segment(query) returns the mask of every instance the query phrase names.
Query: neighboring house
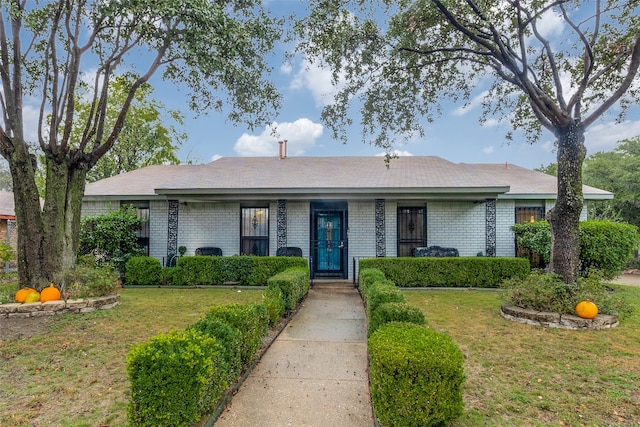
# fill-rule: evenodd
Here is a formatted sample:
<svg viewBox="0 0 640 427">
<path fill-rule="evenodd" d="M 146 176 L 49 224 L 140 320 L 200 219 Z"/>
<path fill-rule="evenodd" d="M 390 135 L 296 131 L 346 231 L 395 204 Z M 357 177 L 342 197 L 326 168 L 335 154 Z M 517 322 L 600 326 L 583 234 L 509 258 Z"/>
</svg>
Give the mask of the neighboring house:
<svg viewBox="0 0 640 427">
<path fill-rule="evenodd" d="M 187 255 L 193 255 L 199 247 L 219 247 L 224 256 L 237 254 L 276 255 L 279 248 L 297 247 L 310 262 L 312 277 L 353 278 L 358 258 L 411 256 L 414 247 L 438 246 L 458 249 L 460 256 L 515 256 L 516 247 L 511 226 L 515 223 L 543 218 L 556 200 L 556 178 L 510 164 L 456 164 L 437 157 L 409 156 L 391 160 L 388 168 L 384 157 L 324 157 L 222 158 L 205 165 L 165 165 L 151 166 L 86 185 L 82 215 L 103 213 L 126 204 L 133 204 L 145 221 L 138 236 L 150 255 L 164 261 L 178 252 L 178 246 L 187 246 Z M 613 198 L 612 193 L 586 186 L 583 190 L 585 201 Z"/>
<path fill-rule="evenodd" d="M 17 248 L 17 231 L 14 200 L 14 195 L 12 192 L 0 191 L 0 242 L 4 243 L 8 243 L 12 246 L 14 250 Z"/>
</svg>

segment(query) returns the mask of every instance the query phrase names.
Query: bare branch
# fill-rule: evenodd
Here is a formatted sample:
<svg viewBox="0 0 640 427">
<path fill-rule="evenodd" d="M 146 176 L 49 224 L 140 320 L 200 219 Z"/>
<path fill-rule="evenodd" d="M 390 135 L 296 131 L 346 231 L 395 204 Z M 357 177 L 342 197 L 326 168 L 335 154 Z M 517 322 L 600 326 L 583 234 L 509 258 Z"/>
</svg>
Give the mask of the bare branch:
<svg viewBox="0 0 640 427">
<path fill-rule="evenodd" d="M 607 110 L 621 98 L 629 88 L 638 74 L 638 69 L 640 66 L 640 35 L 635 40 L 628 69 L 623 81 L 616 91 L 586 118 L 583 121 L 584 127 L 586 128 L 601 116 Z"/>
</svg>

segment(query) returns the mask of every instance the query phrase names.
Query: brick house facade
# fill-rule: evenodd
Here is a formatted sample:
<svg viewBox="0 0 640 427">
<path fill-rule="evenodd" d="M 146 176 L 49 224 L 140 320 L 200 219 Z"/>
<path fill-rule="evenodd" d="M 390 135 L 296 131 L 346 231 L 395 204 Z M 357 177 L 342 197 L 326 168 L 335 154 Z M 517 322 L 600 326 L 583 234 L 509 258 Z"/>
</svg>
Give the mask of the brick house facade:
<svg viewBox="0 0 640 427">
<path fill-rule="evenodd" d="M 198 248 L 218 247 L 224 256 L 241 254 L 276 255 L 279 248 L 298 247 L 309 261 L 313 277 L 353 278 L 358 258 L 409 255 L 414 247 L 438 246 L 457 249 L 461 256 L 516 256 L 515 239 L 510 227 L 517 221 L 541 218 L 555 204 L 555 177 L 512 165 L 455 164 L 437 157 L 404 157 L 392 159 L 388 168 L 383 157 L 278 157 L 272 158 L 222 158 L 205 165 L 151 166 L 86 185 L 82 215 L 100 214 L 129 203 L 135 205 L 147 223 L 141 237 L 146 242 L 148 254 L 166 263 L 182 245 L 187 248 L 187 255 L 194 255 Z M 584 186 L 584 201 L 613 198 L 612 193 Z M 582 216 L 586 220 L 586 206 Z"/>
</svg>

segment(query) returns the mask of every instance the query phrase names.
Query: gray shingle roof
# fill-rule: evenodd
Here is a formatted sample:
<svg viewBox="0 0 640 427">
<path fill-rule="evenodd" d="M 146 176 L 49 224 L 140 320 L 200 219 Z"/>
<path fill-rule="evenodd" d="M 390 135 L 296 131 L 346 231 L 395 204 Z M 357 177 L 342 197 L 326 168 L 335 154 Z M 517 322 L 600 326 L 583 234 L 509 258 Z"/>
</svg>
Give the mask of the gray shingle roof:
<svg viewBox="0 0 640 427">
<path fill-rule="evenodd" d="M 301 196 L 311 194 L 340 195 L 357 194 L 375 196 L 387 194 L 443 195 L 449 193 L 481 196 L 500 193 L 504 197 L 516 197 L 541 198 L 554 197 L 556 190 L 556 178 L 514 165 L 500 164 L 475 164 L 453 163 L 438 157 L 428 156 L 407 156 L 391 160 L 388 168 L 383 157 L 291 157 L 284 159 L 273 157 L 244 157 L 222 158 L 204 165 L 179 165 L 151 166 L 86 185 L 85 194 L 87 198 L 150 196 L 161 195 L 169 197 L 173 195 L 213 198 L 217 196 L 234 197 L 262 194 L 284 194 Z M 584 190 L 585 198 L 610 198 L 612 193 L 586 186 Z"/>
</svg>

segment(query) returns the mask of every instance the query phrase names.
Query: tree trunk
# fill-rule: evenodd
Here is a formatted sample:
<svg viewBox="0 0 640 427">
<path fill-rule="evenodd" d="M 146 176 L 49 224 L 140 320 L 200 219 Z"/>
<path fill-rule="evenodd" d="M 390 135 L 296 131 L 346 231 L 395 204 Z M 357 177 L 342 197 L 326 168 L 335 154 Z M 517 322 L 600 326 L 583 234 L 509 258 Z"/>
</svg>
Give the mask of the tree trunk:
<svg viewBox="0 0 640 427">
<path fill-rule="evenodd" d="M 38 289 L 44 284 L 43 280 L 46 276 L 46 269 L 43 264 L 44 258 L 42 251 L 43 230 L 42 215 L 38 190 L 35 183 L 35 162 L 28 151 L 26 144 L 16 144 L 15 149 L 7 158 L 12 177 L 15 211 L 18 228 L 17 245 L 17 262 L 20 287 L 30 287 Z"/>
<path fill-rule="evenodd" d="M 57 162 L 47 157 L 46 164 L 46 173 L 47 177 L 44 204 L 41 208 L 35 180 L 34 168 L 31 163 L 31 158 L 25 148 L 25 155 L 19 155 L 19 147 L 9 161 L 13 178 L 16 213 L 19 228 L 18 241 L 18 270 L 20 286 L 40 289 L 52 282 L 61 284 L 66 270 L 74 266 L 78 247 L 82 197 L 85 184 L 86 168 L 73 168 L 66 159 L 62 162 Z"/>
<path fill-rule="evenodd" d="M 561 276 L 565 283 L 575 283 L 578 277 L 579 257 L 579 222 L 583 206 L 582 177 L 582 164 L 587 152 L 584 143 L 584 128 L 578 120 L 557 130 L 558 145 L 557 158 L 558 171 L 557 180 L 557 198 L 555 206 L 548 213 L 547 218 L 551 224 L 552 240 L 550 267 L 551 271 Z"/>
</svg>

